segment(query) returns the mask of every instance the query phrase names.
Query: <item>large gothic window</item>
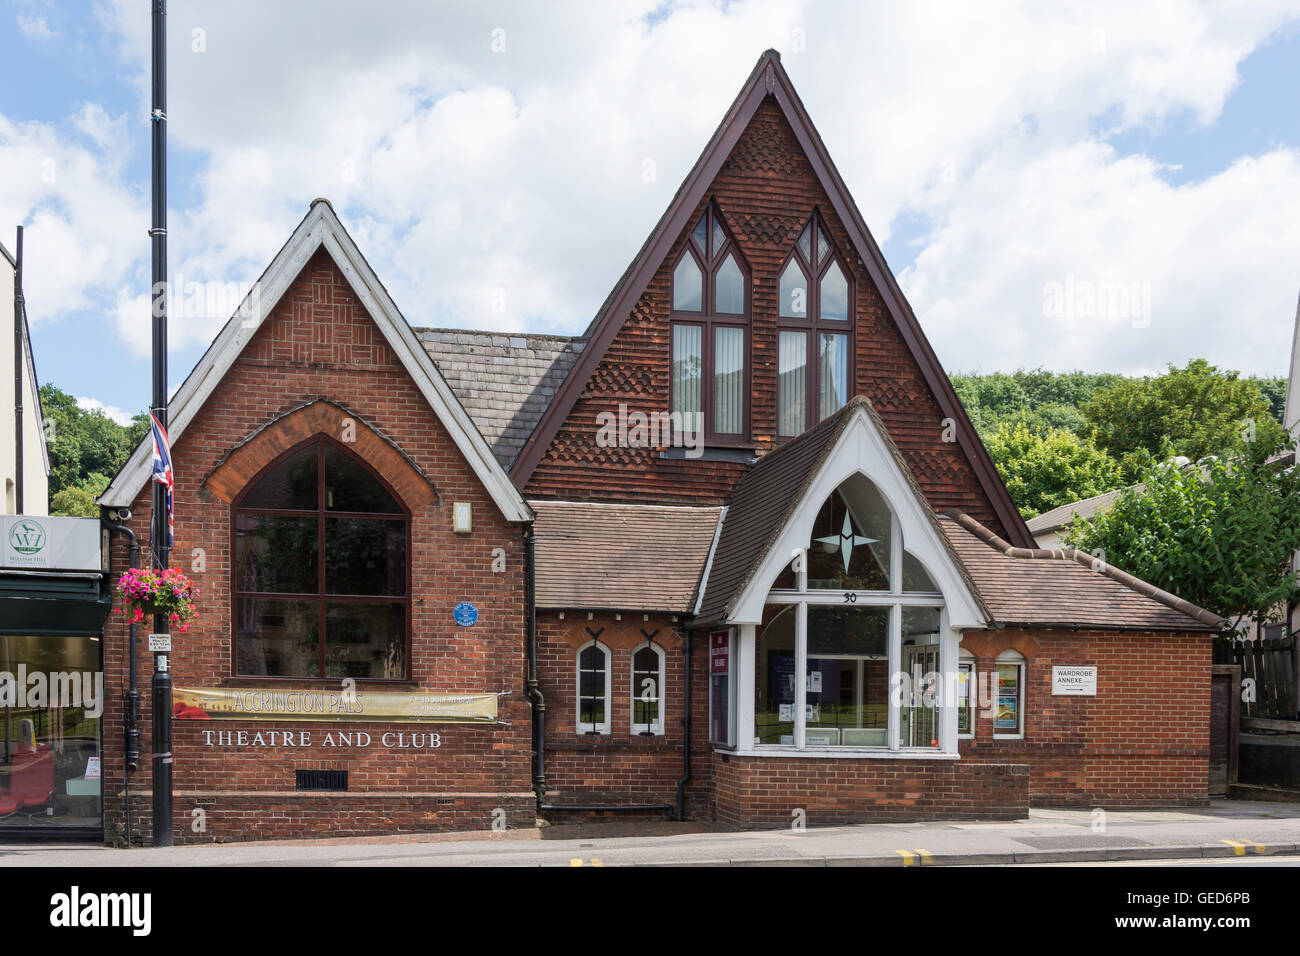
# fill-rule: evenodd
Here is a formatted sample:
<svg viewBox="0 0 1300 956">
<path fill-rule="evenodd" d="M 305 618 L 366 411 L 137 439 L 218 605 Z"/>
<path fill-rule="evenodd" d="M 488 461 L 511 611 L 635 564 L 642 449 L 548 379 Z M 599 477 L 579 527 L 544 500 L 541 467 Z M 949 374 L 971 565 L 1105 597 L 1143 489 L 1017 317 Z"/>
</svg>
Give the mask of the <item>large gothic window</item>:
<svg viewBox="0 0 1300 956">
<path fill-rule="evenodd" d="M 749 272 L 737 246 L 727 230 L 715 205 L 709 205 L 693 227 L 672 272 L 671 409 L 681 428 L 694 432 L 702 428 L 705 440 L 711 444 L 739 444 L 747 438 L 749 430 L 748 381 L 748 328 L 750 312 Z"/>
<path fill-rule="evenodd" d="M 383 480 L 343 445 L 323 436 L 292 449 L 263 470 L 236 500 L 233 507 L 233 577 L 234 665 L 237 676 L 404 680 L 408 673 L 407 642 L 409 611 L 409 514 Z"/>
<path fill-rule="evenodd" d="M 778 276 L 778 436 L 796 436 L 846 404 L 851 392 L 852 366 L 853 292 L 847 269 L 819 215 L 815 214 L 802 231 Z"/>
</svg>

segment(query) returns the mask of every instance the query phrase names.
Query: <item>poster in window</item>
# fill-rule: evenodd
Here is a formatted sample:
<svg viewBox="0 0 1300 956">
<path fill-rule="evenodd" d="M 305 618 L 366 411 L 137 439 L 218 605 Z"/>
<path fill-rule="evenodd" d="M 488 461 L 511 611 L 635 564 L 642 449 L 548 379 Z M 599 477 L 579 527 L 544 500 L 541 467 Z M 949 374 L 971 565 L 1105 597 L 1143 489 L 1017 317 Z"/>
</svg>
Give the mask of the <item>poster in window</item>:
<svg viewBox="0 0 1300 956">
<path fill-rule="evenodd" d="M 1014 731 L 1018 729 L 1018 697 L 999 697 L 997 707 L 994 724 L 995 730 L 1005 730 Z"/>
<path fill-rule="evenodd" d="M 783 703 L 793 703 L 795 698 L 795 662 L 793 654 L 773 652 L 769 657 L 769 691 L 771 701 L 778 704 Z"/>
</svg>

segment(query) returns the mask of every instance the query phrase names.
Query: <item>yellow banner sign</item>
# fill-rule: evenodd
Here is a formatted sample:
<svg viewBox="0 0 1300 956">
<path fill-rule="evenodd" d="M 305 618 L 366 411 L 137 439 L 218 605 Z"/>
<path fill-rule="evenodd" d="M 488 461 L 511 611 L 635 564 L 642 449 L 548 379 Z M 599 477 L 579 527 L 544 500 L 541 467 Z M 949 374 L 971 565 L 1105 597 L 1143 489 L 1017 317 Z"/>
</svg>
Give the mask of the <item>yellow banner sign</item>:
<svg viewBox="0 0 1300 956">
<path fill-rule="evenodd" d="M 175 719 L 201 719 L 263 719 L 313 721 L 376 721 L 406 723 L 495 722 L 497 715 L 497 694 L 443 694 L 423 692 L 353 691 L 342 689 L 234 688 L 194 689 L 176 687 L 173 693 Z"/>
</svg>

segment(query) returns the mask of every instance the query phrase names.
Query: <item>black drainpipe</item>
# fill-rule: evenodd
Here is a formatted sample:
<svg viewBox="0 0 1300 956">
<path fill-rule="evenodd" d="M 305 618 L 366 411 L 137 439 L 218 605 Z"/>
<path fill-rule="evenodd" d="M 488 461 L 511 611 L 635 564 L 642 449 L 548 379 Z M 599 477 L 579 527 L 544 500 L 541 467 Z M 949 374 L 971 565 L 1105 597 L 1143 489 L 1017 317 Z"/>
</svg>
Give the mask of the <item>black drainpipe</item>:
<svg viewBox="0 0 1300 956">
<path fill-rule="evenodd" d="M 538 811 L 542 810 L 545 800 L 544 727 L 545 719 L 545 701 L 539 685 L 537 669 L 535 591 L 536 582 L 535 569 L 535 542 L 533 526 L 529 524 L 524 530 L 526 587 L 527 666 L 526 695 L 532 706 L 533 788 L 535 792 Z"/>
<path fill-rule="evenodd" d="M 14 314 L 15 432 L 16 440 L 15 514 L 24 514 L 24 375 L 24 344 L 25 306 L 22 282 L 23 254 L 23 228 L 20 224 L 17 229 L 13 308 Z"/>
<path fill-rule="evenodd" d="M 673 817 L 677 821 L 685 820 L 685 789 L 691 778 L 691 708 L 692 700 L 691 696 L 692 636 L 690 629 L 686 627 L 683 649 L 684 671 L 684 693 L 685 697 L 684 712 L 684 740 L 683 745 L 684 775 L 678 780 L 676 808 Z"/>
<path fill-rule="evenodd" d="M 126 694 L 126 711 L 124 717 L 125 735 L 124 784 L 127 848 L 131 847 L 132 835 L 129 784 L 130 774 L 138 769 L 139 746 L 138 705 L 140 695 L 137 688 L 137 637 L 136 624 L 133 619 L 129 625 L 129 688 Z M 128 538 L 129 568 L 135 569 L 138 565 L 139 547 L 135 533 L 128 526 L 104 521 L 103 526 L 111 533 L 120 533 Z"/>
</svg>

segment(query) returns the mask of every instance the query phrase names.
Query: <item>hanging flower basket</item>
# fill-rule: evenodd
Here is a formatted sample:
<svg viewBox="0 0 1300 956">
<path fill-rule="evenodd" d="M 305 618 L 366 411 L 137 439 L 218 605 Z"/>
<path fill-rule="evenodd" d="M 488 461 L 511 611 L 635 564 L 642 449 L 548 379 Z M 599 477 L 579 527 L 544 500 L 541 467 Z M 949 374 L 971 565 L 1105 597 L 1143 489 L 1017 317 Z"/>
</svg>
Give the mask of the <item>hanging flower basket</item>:
<svg viewBox="0 0 1300 956">
<path fill-rule="evenodd" d="M 195 601 L 200 592 L 198 587 L 178 569 L 170 568 L 159 571 L 150 569 L 128 569 L 120 577 L 117 588 L 122 600 L 122 610 L 129 623 L 138 623 L 148 615 L 163 614 L 183 633 L 196 618 Z"/>
</svg>

